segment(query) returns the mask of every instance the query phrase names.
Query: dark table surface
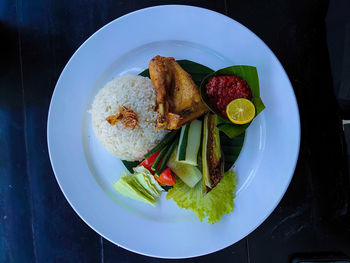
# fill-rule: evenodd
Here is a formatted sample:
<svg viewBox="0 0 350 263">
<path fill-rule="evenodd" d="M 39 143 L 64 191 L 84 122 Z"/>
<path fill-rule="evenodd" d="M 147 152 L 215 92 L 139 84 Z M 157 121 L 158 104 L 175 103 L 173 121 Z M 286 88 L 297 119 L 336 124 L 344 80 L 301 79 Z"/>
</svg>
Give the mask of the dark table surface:
<svg viewBox="0 0 350 263">
<path fill-rule="evenodd" d="M 250 235 L 232 246 L 207 256 L 184 260 L 188 262 L 287 262 L 297 253 L 331 253 L 340 252 L 350 256 L 350 230 L 348 204 L 349 187 L 346 154 L 340 113 L 335 96 L 327 46 L 325 17 L 326 17 L 329 1 L 301 0 L 262 1 L 258 0 L 236 1 L 223 0 L 219 1 L 179 1 L 63 0 L 0 0 L 0 7 L 0 262 L 152 262 L 160 262 L 165 260 L 141 256 L 123 249 L 105 240 L 87 226 L 71 208 L 59 188 L 50 165 L 46 139 L 46 125 L 49 103 L 58 77 L 71 55 L 91 34 L 107 23 L 129 12 L 146 7 L 162 4 L 184 4 L 204 7 L 224 14 L 247 26 L 268 44 L 284 66 L 293 85 L 299 105 L 301 121 L 301 146 L 298 162 L 293 179 L 283 199 L 268 219 Z"/>
</svg>

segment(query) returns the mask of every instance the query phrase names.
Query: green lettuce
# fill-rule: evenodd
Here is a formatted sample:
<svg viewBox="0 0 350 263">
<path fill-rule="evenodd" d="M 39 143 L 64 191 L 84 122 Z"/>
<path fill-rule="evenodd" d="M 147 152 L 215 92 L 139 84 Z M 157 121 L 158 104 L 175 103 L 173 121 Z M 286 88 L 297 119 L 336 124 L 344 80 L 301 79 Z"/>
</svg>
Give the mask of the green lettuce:
<svg viewBox="0 0 350 263">
<path fill-rule="evenodd" d="M 166 198 L 174 200 L 180 208 L 183 208 L 191 210 L 198 216 L 201 221 L 206 218 L 209 223 L 216 223 L 221 219 L 223 215 L 232 212 L 234 205 L 233 200 L 235 196 L 236 176 L 233 171 L 229 171 L 224 174 L 223 179 L 207 194 L 203 196 L 202 191 L 202 181 L 198 182 L 195 187 L 192 188 L 188 186 L 178 178 L 176 183 L 173 188 L 168 191 Z"/>
</svg>

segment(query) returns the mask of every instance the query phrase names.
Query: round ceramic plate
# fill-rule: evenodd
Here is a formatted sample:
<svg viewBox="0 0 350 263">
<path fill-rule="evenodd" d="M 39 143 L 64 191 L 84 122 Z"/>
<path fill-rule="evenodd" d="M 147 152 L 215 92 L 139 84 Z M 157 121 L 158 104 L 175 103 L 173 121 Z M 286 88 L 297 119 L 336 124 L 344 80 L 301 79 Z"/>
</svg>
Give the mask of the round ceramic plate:
<svg viewBox="0 0 350 263">
<path fill-rule="evenodd" d="M 88 225 L 105 238 L 122 247 L 141 254 L 165 258 L 185 258 L 207 254 L 224 248 L 238 241 L 250 233 L 264 221 L 278 204 L 287 189 L 293 174 L 299 152 L 300 132 L 298 108 L 291 84 L 283 68 L 271 50 L 253 33 L 237 22 L 221 14 L 197 7 L 168 5 L 144 9 L 126 15 L 111 22 L 92 35 L 74 54 L 64 69 L 57 83 L 51 102 L 48 120 L 48 144 L 52 166 L 58 182 L 66 198 L 73 208 Z M 194 213 L 177 207 L 173 201 L 166 200 L 164 194 L 155 208 L 122 196 L 113 189 L 112 184 L 118 180 L 125 169 L 121 161 L 108 153 L 97 140 L 92 130 L 91 119 L 89 112 L 94 96 L 111 78 L 127 73 L 138 73 L 147 68 L 150 59 L 158 54 L 198 62 L 215 70 L 232 65 L 252 65 L 257 67 L 260 81 L 261 96 L 267 108 L 253 122 L 247 131 L 244 146 L 234 169 L 238 178 L 234 212 L 223 217 L 221 221 L 213 225 L 206 222 L 200 222 Z"/>
</svg>

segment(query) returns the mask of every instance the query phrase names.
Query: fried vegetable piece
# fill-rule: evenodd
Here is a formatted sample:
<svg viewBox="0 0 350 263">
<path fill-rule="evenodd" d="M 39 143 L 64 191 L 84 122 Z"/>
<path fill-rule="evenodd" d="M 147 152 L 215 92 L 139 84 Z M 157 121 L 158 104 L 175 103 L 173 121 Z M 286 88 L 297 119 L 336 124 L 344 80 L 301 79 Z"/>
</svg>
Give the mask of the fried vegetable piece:
<svg viewBox="0 0 350 263">
<path fill-rule="evenodd" d="M 138 124 L 138 119 L 136 113 L 132 110 L 124 106 L 120 106 L 122 107 L 119 107 L 119 113 L 107 117 L 106 120 L 109 124 L 113 126 L 117 124 L 120 120 L 125 128 L 128 128 L 133 130 Z"/>
<path fill-rule="evenodd" d="M 149 70 L 150 76 L 156 91 L 156 102 L 158 115 L 156 121 L 156 125 L 157 129 L 161 129 L 165 128 L 172 129 L 178 129 L 187 122 L 197 118 L 203 114 L 208 110 L 205 104 L 202 102 L 198 88 L 191 78 L 191 76 L 171 57 L 163 57 L 158 55 L 151 60 L 149 64 Z"/>
<path fill-rule="evenodd" d="M 204 194 L 210 191 L 220 182 L 224 175 L 224 160 L 220 143 L 219 131 L 217 127 L 218 119 L 218 115 L 209 113 L 204 116 L 203 133 L 202 156 L 203 185 L 202 189 Z"/>
</svg>

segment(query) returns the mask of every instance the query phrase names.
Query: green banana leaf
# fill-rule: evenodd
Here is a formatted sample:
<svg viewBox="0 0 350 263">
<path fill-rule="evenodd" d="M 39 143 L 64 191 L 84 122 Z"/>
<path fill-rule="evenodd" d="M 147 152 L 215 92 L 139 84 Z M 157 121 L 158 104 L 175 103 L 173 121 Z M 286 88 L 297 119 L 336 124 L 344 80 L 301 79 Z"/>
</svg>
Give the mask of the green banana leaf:
<svg viewBox="0 0 350 263">
<path fill-rule="evenodd" d="M 137 166 L 137 165 L 141 163 L 138 161 L 130 161 L 122 160 L 123 163 L 127 169 L 130 173 L 133 173 L 133 168 Z"/>
<path fill-rule="evenodd" d="M 239 135 L 231 139 L 226 135 L 224 133 L 220 133 L 220 142 L 224 155 L 224 170 L 225 172 L 232 168 L 240 153 L 242 149 L 244 142 L 245 136 L 245 132 L 244 132 Z"/>
</svg>

